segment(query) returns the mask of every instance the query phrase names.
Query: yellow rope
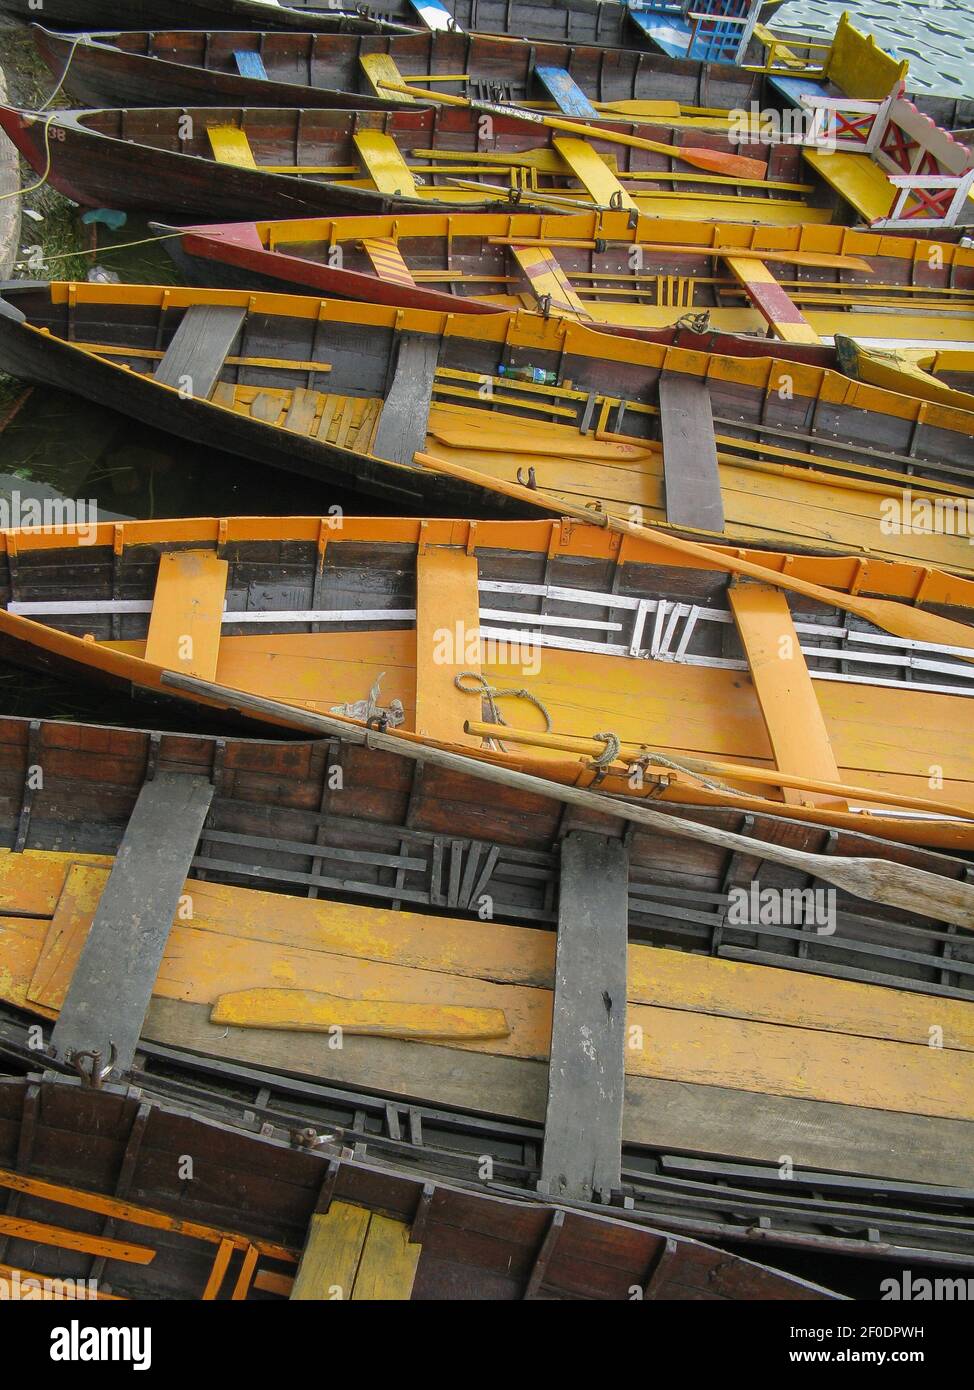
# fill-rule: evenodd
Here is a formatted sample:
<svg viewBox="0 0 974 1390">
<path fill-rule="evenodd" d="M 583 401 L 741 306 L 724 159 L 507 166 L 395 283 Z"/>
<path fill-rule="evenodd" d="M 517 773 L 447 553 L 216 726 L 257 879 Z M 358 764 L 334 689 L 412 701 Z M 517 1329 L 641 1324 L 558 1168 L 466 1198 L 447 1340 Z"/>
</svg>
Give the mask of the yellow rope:
<svg viewBox="0 0 974 1390">
<path fill-rule="evenodd" d="M 44 129 L 46 162 L 43 175 L 35 184 L 0 195 L 0 201 L 15 197 L 23 197 L 38 190 L 45 185 L 51 169 L 52 159 L 50 140 L 50 127 L 58 112 L 50 112 L 45 121 Z M 80 43 L 86 40 L 86 35 L 82 34 L 77 36 L 73 42 L 61 76 L 53 90 L 35 114 L 39 115 L 47 110 L 60 91 L 67 76 L 77 48 Z"/>
</svg>

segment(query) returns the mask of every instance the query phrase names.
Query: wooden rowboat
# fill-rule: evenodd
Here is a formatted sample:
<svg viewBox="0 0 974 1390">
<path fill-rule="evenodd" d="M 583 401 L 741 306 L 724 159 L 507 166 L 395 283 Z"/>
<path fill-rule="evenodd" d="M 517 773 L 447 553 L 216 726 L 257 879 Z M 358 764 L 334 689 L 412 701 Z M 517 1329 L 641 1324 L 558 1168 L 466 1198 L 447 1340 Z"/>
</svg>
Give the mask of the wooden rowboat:
<svg viewBox="0 0 974 1390">
<path fill-rule="evenodd" d="M 789 1245 L 858 1255 L 874 1244 L 929 1260 L 963 1248 L 966 1199 L 945 1189 L 970 1187 L 971 941 L 931 921 L 840 896 L 834 934 L 755 923 L 745 933 L 722 908 L 739 885 L 772 873 L 759 859 L 815 832 L 758 815 L 747 826 L 752 857 L 731 859 L 666 835 L 681 822 L 663 810 L 663 832 L 617 838 L 614 819 L 565 818 L 549 798 L 484 797 L 473 778 L 427 768 L 410 778 L 401 759 L 343 738 L 286 744 L 1 720 L 4 852 L 0 852 L 1 1056 L 33 1071 L 26 1027 L 42 1022 L 51 1071 L 110 1067 L 100 1089 L 111 1096 L 129 1081 L 141 1095 L 226 1121 L 252 1106 L 273 1135 L 304 1130 L 303 1155 L 355 1144 L 357 1159 L 429 1181 L 473 1181 L 486 1196 L 524 1196 L 536 1188 L 581 1213 L 616 1193 L 630 1198 L 623 1223 L 772 1246 L 783 1262 Z M 303 1011 L 279 1029 L 269 1015 L 290 983 L 316 995 L 325 976 L 337 1019 L 366 997 L 392 1021 L 409 1005 L 439 1029 L 448 1011 L 502 1013 L 503 1038 L 402 1037 L 345 1026 L 337 1049 Z M 589 1035 L 599 1059 L 599 1083 L 557 1065 L 570 1044 L 550 1022 L 566 989 L 575 987 L 578 1018 L 600 1006 Z M 839 833 L 827 842 L 834 862 L 862 851 L 885 855 L 888 875 L 921 864 L 946 891 L 965 863 Z M 113 912 L 123 899 L 141 911 L 137 954 L 119 940 L 100 980 L 101 1008 L 78 1010 Z M 602 854 L 599 959 L 580 970 L 577 927 L 597 879 L 577 879 L 589 854 Z M 722 919 L 717 956 L 683 948 L 700 938 L 699 918 Z M 792 1155 L 796 1188 L 777 1210 L 779 1153 Z M 483 920 L 483 893 L 470 903 L 469 886 L 479 877 L 496 897 L 497 920 Z M 771 967 L 734 948 L 749 937 L 775 954 Z M 921 1026 L 935 1008 L 944 1044 L 932 1049 Z M 500 843 L 463 838 L 466 826 L 500 836 Z M 735 813 L 698 812 L 700 829 Z M 878 1206 L 871 1186 L 879 1176 L 889 1204 Z M 0 1186 L 11 1184 L 4 1150 Z M 738 1216 L 727 1222 L 720 1195 Z"/>
<path fill-rule="evenodd" d="M 866 343 L 908 340 L 912 346 L 974 343 L 974 250 L 954 245 L 832 227 L 771 228 L 632 218 L 612 212 L 569 214 L 430 214 L 391 218 L 305 219 L 183 228 L 177 238 L 163 225 L 164 245 L 190 283 L 238 288 L 281 288 L 426 309 L 486 313 L 523 307 L 608 328 L 656 334 L 703 314 L 713 351 L 735 354 L 769 350 L 730 339 L 729 334 L 774 335 L 783 342 L 808 344 L 803 360 L 834 366 L 836 358 L 815 345 L 851 333 Z M 903 383 L 873 382 L 900 390 Z"/>
<path fill-rule="evenodd" d="M 72 97 L 87 106 L 191 105 L 368 106 L 371 98 L 399 100 L 378 84 L 382 77 L 425 85 L 431 73 L 438 91 L 579 114 L 622 114 L 660 117 L 660 106 L 672 107 L 672 117 L 694 125 L 726 125 L 730 111 L 773 113 L 791 107 L 804 89 L 836 98 L 885 98 L 903 69 L 842 17 L 827 65 L 837 66 L 837 79 L 812 80 L 798 69 L 771 71 L 669 56 L 633 41 L 620 48 L 606 48 L 562 31 L 532 44 L 497 35 L 439 30 L 396 35 L 306 34 L 220 30 L 181 31 L 170 25 L 89 35 L 81 46 L 70 36 L 33 26 L 38 52 Z M 974 98 L 950 98 L 918 91 L 910 96 L 919 109 L 947 128 L 963 128 L 974 123 Z"/>
<path fill-rule="evenodd" d="M 552 102 L 536 68 L 562 70 L 591 103 L 646 102 L 646 114 L 665 103 L 678 117 L 680 104 L 714 110 L 714 122 L 731 109 L 749 110 L 752 100 L 762 104 L 762 75 L 732 65 L 671 58 L 638 46 L 607 48 L 572 41 L 528 43 L 487 34 L 439 31 L 386 36 L 333 35 L 151 29 L 91 35 L 79 46 L 72 37 L 35 26 L 32 32 L 40 55 L 57 77 L 66 72 L 64 89 L 81 104 L 96 106 L 233 104 L 317 107 L 385 105 L 397 99 L 370 78 L 370 72 L 397 80 L 437 76 L 437 90 L 498 100 Z M 444 82 L 446 74 L 464 75 Z"/>
<path fill-rule="evenodd" d="M 299 296 L 89 284 L 25 284 L 0 299 L 0 367 L 29 381 L 63 387 L 177 434 L 330 484 L 382 496 L 403 512 L 463 515 L 578 515 L 615 527 L 647 522 L 743 545 L 885 556 L 967 573 L 972 569 L 967 533 L 974 441 L 970 413 L 873 387 L 787 358 L 726 357 L 602 334 L 576 322 L 529 315 L 453 315 Z M 517 380 L 517 371 L 549 374 L 545 383 Z M 928 519 L 917 521 L 910 507 L 914 497 Z"/>
<path fill-rule="evenodd" d="M 299 0 L 271 4 L 266 0 L 98 0 L 96 14 L 90 0 L 43 0 L 43 17 L 52 24 L 71 30 L 89 30 L 94 19 L 100 26 L 126 28 L 135 25 L 144 27 L 189 28 L 225 23 L 252 29 L 296 29 L 327 33 L 356 32 L 405 32 L 412 24 L 395 22 L 374 12 L 376 7 L 363 17 L 350 2 L 347 14 L 325 4 L 315 6 Z M 29 0 L 0 0 L 0 12 L 34 23 L 41 11 Z"/>
<path fill-rule="evenodd" d="M 586 44 L 596 44 L 653 50 L 656 46 L 628 7 L 603 0 L 372 0 L 363 23 L 397 33 L 412 28 L 436 30 L 450 28 Z M 53 24 L 68 29 L 90 29 L 95 18 L 99 28 L 140 29 L 207 28 L 300 29 L 329 32 L 339 28 L 345 16 L 323 0 L 195 0 L 99 0 L 95 16 L 89 0 L 44 0 L 43 18 Z M 0 11 L 34 22 L 39 13 L 29 0 L 0 0 Z M 356 5 L 349 0 L 350 24 L 359 19 Z M 769 13 L 781 0 L 768 0 L 760 12 Z"/>
<path fill-rule="evenodd" d="M 491 115 L 491 149 L 484 154 L 479 114 L 465 109 L 442 110 L 417 105 L 390 112 L 268 108 L 151 108 L 34 114 L 0 106 L 0 125 L 28 161 L 59 191 L 85 205 L 116 207 L 197 220 L 312 215 L 328 212 L 388 212 L 440 207 L 472 209 L 508 204 L 562 211 L 610 203 L 626 209 L 703 220 L 825 223 L 836 219 L 827 208 L 810 206 L 816 185 L 804 183 L 801 149 L 795 145 L 729 144 L 727 133 L 691 131 L 657 123 L 601 122 L 591 138 L 565 137 L 547 126 L 505 116 Z M 752 161 L 769 176 L 752 178 L 674 167 L 670 149 L 683 146 L 725 159 Z M 656 144 L 655 152 L 638 145 L 647 139 Z"/>
<path fill-rule="evenodd" d="M 919 398 L 966 410 L 974 410 L 974 351 L 921 347 L 915 344 L 881 349 L 855 340 L 842 338 L 836 341 L 843 370 L 853 379 L 872 383 L 889 389 L 907 392 Z"/>
<path fill-rule="evenodd" d="M 319 1100 L 330 1088 L 309 1086 L 301 1100 L 283 1079 L 272 1110 L 263 1108 L 271 1093 L 263 1083 L 214 1086 L 212 1065 L 182 1071 L 178 1083 L 140 1071 L 140 1088 L 81 1089 L 75 1079 L 0 1077 L 0 1128 L 4 1137 L 0 1175 L 11 1212 L 3 1276 L 22 1298 L 39 1298 L 46 1278 L 55 1298 L 260 1301 L 323 1300 L 339 1289 L 355 1300 L 628 1300 L 635 1286 L 646 1300 L 821 1300 L 838 1296 L 807 1280 L 612 1208 L 545 1202 L 535 1193 L 485 1190 L 482 1182 L 434 1172 L 424 1158 L 392 1167 L 385 1156 L 399 1145 L 370 1130 L 346 1149 L 328 1137 L 339 1129 Z M 167 1175 L 184 1152 L 193 1153 L 201 1177 L 194 1185 L 172 1184 Z M 418 1117 L 420 1108 L 397 1109 L 391 1103 L 375 1112 L 398 1128 L 399 1115 Z M 242 1093 L 263 1113 L 259 1134 L 236 1099 Z M 103 1273 L 94 1294 L 78 1271 L 94 1263 Z M 331 1112 L 356 1124 L 339 1097 Z M 94 1233 L 122 1227 L 126 1240 Z M 122 1186 L 113 1175 L 131 1175 Z"/>
<path fill-rule="evenodd" d="M 550 522 L 357 521 L 339 516 L 329 519 L 138 522 L 64 535 L 38 531 L 6 532 L 0 651 L 14 660 L 146 695 L 180 698 L 275 725 L 298 725 L 309 711 L 388 726 L 396 749 L 439 746 L 562 784 L 690 805 L 731 805 L 826 827 L 859 829 L 907 843 L 974 848 L 974 767 L 969 740 L 973 583 L 916 566 L 728 551 L 695 546 L 676 556 L 665 536 L 621 540 L 597 528 Z M 793 658 L 782 664 L 767 656 L 787 640 Z M 931 766 L 940 768 L 938 789 L 931 792 Z"/>
</svg>

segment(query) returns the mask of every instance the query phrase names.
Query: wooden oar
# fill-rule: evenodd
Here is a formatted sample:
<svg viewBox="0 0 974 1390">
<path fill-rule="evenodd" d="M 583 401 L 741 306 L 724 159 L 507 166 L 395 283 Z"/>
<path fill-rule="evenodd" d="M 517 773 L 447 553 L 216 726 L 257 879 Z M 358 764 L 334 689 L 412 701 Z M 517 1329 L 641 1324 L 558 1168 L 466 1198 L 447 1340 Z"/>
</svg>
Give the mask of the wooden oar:
<svg viewBox="0 0 974 1390">
<path fill-rule="evenodd" d="M 241 1027 L 280 1029 L 311 1032 L 331 1032 L 334 1028 L 348 1034 L 420 1040 L 482 1041 L 509 1037 L 511 1030 L 502 1009 L 370 999 L 351 999 L 310 990 L 273 987 L 259 987 L 221 994 L 212 1009 L 209 1021 Z"/>
<path fill-rule="evenodd" d="M 859 897 L 974 930 L 974 885 L 882 859 L 823 855 L 799 850 L 672 816 L 639 803 L 568 785 L 506 767 L 494 761 L 425 744 L 399 734 L 379 733 L 347 720 L 306 711 L 280 702 L 168 670 L 162 672 L 161 684 L 225 708 L 322 737 L 337 738 L 503 786 L 620 819 L 673 835 L 776 863 L 824 881 Z"/>
<path fill-rule="evenodd" d="M 401 84 L 382 81 L 381 86 L 393 91 L 410 93 L 432 102 L 453 105 L 469 110 L 519 120 L 565 133 L 671 156 L 687 164 L 707 171 L 760 180 L 767 176 L 768 162 L 694 146 L 676 146 L 587 125 L 513 107 L 411 88 Z"/>
<path fill-rule="evenodd" d="M 663 530 L 631 522 L 557 498 L 547 499 L 541 490 L 488 478 L 458 464 L 418 451 L 413 457 L 416 464 L 431 471 L 443 473 L 484 488 L 495 488 L 533 508 L 543 509 L 654 543 L 662 547 L 721 568 L 730 573 L 779 587 L 851 613 L 898 637 L 957 649 L 958 655 L 974 661 L 974 627 L 892 600 L 867 598 L 828 588 L 740 558 L 709 545 L 681 538 Z"/>
<path fill-rule="evenodd" d="M 866 260 L 854 256 L 806 251 L 770 250 L 730 247 L 699 247 L 691 245 L 617 240 L 609 239 L 608 244 L 628 248 L 636 247 L 643 252 L 671 253 L 700 258 L 718 258 L 729 257 L 786 263 L 811 267 L 843 269 L 872 274 L 875 270 Z M 592 239 L 568 239 L 536 237 L 491 236 L 486 239 L 490 245 L 530 245 L 586 249 L 598 249 L 598 243 Z"/>
<path fill-rule="evenodd" d="M 481 182 L 456 178 L 446 178 L 443 183 L 453 187 L 489 193 L 510 201 L 513 195 L 527 207 L 547 205 L 559 211 L 569 208 L 590 212 L 594 210 L 609 211 L 606 207 L 553 193 L 534 190 L 518 190 L 508 187 Z"/>
</svg>

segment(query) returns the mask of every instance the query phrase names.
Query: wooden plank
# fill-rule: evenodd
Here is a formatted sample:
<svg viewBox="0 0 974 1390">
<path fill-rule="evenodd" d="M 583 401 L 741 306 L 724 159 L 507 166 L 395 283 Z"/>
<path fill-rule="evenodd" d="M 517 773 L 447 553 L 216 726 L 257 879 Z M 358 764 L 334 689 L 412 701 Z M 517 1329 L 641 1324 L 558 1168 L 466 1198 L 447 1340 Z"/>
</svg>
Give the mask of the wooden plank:
<svg viewBox="0 0 974 1390">
<path fill-rule="evenodd" d="M 415 288 L 416 283 L 399 250 L 397 242 L 391 238 L 364 238 L 362 244 L 379 278 L 390 283 L 395 283 L 410 288 Z"/>
<path fill-rule="evenodd" d="M 568 71 L 557 66 L 538 64 L 534 70 L 541 83 L 550 94 L 558 108 L 563 114 L 577 118 L 598 119 L 599 113 Z"/>
<path fill-rule="evenodd" d="M 217 162 L 243 168 L 258 168 L 245 130 L 229 126 L 208 126 L 207 133 L 212 152 Z"/>
<path fill-rule="evenodd" d="M 554 137 L 554 146 L 597 205 L 603 208 L 637 209 L 637 205 L 605 161 L 587 141 L 573 137 Z"/>
<path fill-rule="evenodd" d="M 760 1093 L 731 1087 L 633 1075 L 625 1079 L 624 1142 L 778 1163 L 782 1154 L 792 1155 L 795 1164 L 927 1183 L 935 1172 L 939 1183 L 974 1186 L 974 1122 L 864 1107 L 860 1105 Z M 467 1109 L 475 1096 L 477 1111 L 541 1124 L 545 1116 L 548 1066 L 543 1062 L 425 1045 L 409 1047 L 390 1039 L 349 1037 L 341 1050 L 331 1049 L 323 1036 L 248 1031 L 226 1038 L 224 1028 L 209 1023 L 209 1006 L 176 999 L 153 1000 L 144 1036 L 160 1043 L 321 1081 L 384 1092 L 392 1096 Z"/>
<path fill-rule="evenodd" d="M 132 1203 L 117 1197 L 66 1186 L 43 1179 L 14 1172 L 8 1169 L 0 1169 L 0 1188 L 50 1202 L 101 1215 L 116 1223 L 137 1225 L 176 1233 L 186 1238 L 218 1245 L 228 1239 L 233 1248 L 246 1251 L 253 1245 L 259 1253 L 276 1260 L 295 1261 L 294 1253 L 289 1247 L 259 1238 L 253 1238 L 190 1220 L 184 1215 L 176 1216 Z"/>
<path fill-rule="evenodd" d="M 659 381 L 660 426 L 663 449 L 666 517 L 669 525 L 722 533 L 725 522 L 710 394 L 706 381 L 681 374 L 663 372 Z"/>
<path fill-rule="evenodd" d="M 296 388 L 283 423 L 283 428 L 302 435 L 309 435 L 316 417 L 318 404 L 321 398 L 319 393 L 301 388 Z"/>
<path fill-rule="evenodd" d="M 412 174 L 393 138 L 384 132 L 372 130 L 356 131 L 353 137 L 356 148 L 376 188 L 381 192 L 391 195 L 417 197 L 418 193 Z"/>
<path fill-rule="evenodd" d="M 18 1283 L 20 1287 L 19 1296 L 24 1299 L 31 1297 L 31 1290 L 44 1288 L 43 1298 L 58 1301 L 85 1301 L 89 1300 L 112 1301 L 128 1301 L 122 1296 L 90 1289 L 83 1277 L 76 1282 L 73 1277 L 65 1279 L 16 1266 L 0 1263 L 0 1279 Z"/>
<path fill-rule="evenodd" d="M 221 994 L 213 1006 L 211 1021 L 239 1027 L 269 1028 L 296 1031 L 330 1032 L 427 1040 L 480 1041 L 508 1037 L 510 1030 L 503 1010 L 434 1003 L 414 1003 L 391 1000 L 351 999 L 310 990 L 261 987 Z"/>
<path fill-rule="evenodd" d="M 157 1254 L 154 1249 L 128 1241 L 115 1240 L 37 1221 L 0 1214 L 0 1235 L 13 1239 L 80 1252 L 122 1262 L 143 1265 L 151 1264 Z"/>
<path fill-rule="evenodd" d="M 64 886 L 45 938 L 44 946 L 27 991 L 27 1001 L 56 1012 L 61 1008 L 86 939 L 107 879 L 105 868 L 87 865 L 75 864 L 70 866 Z"/>
<path fill-rule="evenodd" d="M 372 448 L 373 455 L 387 461 L 413 465 L 413 455 L 425 448 L 430 408 L 441 340 L 432 335 L 403 332 L 400 336 L 395 375 L 383 404 Z"/>
<path fill-rule="evenodd" d="M 481 737 L 464 733 L 464 721 L 480 715 L 481 700 L 456 687 L 456 679 L 465 671 L 464 685 L 475 688 L 481 669 L 479 586 L 479 567 L 477 557 L 448 547 L 420 547 L 416 564 L 417 612 L 416 629 L 416 730 L 419 736 L 460 746 L 481 747 Z"/>
<path fill-rule="evenodd" d="M 231 1241 L 225 1239 L 220 1242 L 205 1286 L 201 1296 L 201 1301 L 214 1301 L 218 1295 L 228 1268 L 234 1247 Z"/>
<path fill-rule="evenodd" d="M 297 1301 L 313 1301 L 351 1298 L 370 1222 L 370 1211 L 344 1202 L 332 1202 L 328 1213 L 313 1213 L 307 1239 L 290 1294 L 291 1299 Z"/>
<path fill-rule="evenodd" d="M 55 1054 L 65 1059 L 77 1052 L 99 1052 L 106 1066 L 112 1043 L 116 1050 L 115 1070 L 124 1074 L 131 1066 L 163 953 L 214 790 L 211 782 L 203 777 L 163 772 L 143 786 L 130 819 L 51 1039 Z"/>
<path fill-rule="evenodd" d="M 212 551 L 169 551 L 161 556 L 149 624 L 145 652 L 146 662 L 168 669 L 182 671 L 208 679 L 216 679 L 229 565 Z"/>
<path fill-rule="evenodd" d="M 540 1189 L 551 1198 L 609 1201 L 613 1191 L 621 1187 L 621 1152 L 625 1062 L 628 901 L 628 852 L 620 841 L 585 831 L 569 833 L 561 842 L 559 906 L 550 1062 Z"/>
<path fill-rule="evenodd" d="M 464 32 L 451 12 L 440 0 L 408 0 L 411 6 L 426 27 L 433 31 L 448 31 L 459 33 Z"/>
<path fill-rule="evenodd" d="M 185 311 L 178 327 L 154 373 L 153 380 L 199 399 L 209 399 L 217 384 L 229 354 L 246 318 L 247 308 L 224 305 L 191 305 Z"/>
<path fill-rule="evenodd" d="M 786 595 L 775 587 L 748 582 L 731 584 L 728 591 L 731 608 L 744 650 L 777 768 L 788 774 L 834 782 L 842 781 L 818 698 L 794 626 Z M 848 803 L 841 798 L 784 787 L 783 796 L 788 804 L 848 809 Z"/>
<path fill-rule="evenodd" d="M 397 88 L 405 87 L 405 79 L 391 55 L 387 53 L 368 53 L 360 55 L 359 62 L 375 94 L 385 100 L 416 104 L 416 98 L 403 91 L 390 92 L 382 84 L 386 82 Z"/>
<path fill-rule="evenodd" d="M 548 297 L 550 312 L 591 320 L 591 314 L 572 287 L 560 264 L 550 249 L 542 246 L 534 247 L 519 246 L 515 244 L 511 248 L 512 255 L 528 280 L 535 295 L 539 301 Z"/>
<path fill-rule="evenodd" d="M 818 344 L 822 341 L 814 329 L 781 286 L 772 272 L 760 261 L 751 258 L 729 255 L 724 257 L 724 262 L 744 289 L 751 303 L 769 323 L 778 338 L 785 342 Z"/>
<path fill-rule="evenodd" d="M 896 191 L 883 170 L 869 155 L 842 151 L 830 152 L 814 148 L 804 148 L 803 156 L 816 172 L 869 224 L 887 217 L 893 204 Z"/>
<path fill-rule="evenodd" d="M 408 1301 L 411 1296 L 422 1245 L 410 1241 L 410 1229 L 406 1224 L 373 1212 L 352 1293 L 352 1299 L 356 1301 Z"/>
<path fill-rule="evenodd" d="M 268 76 L 260 53 L 252 50 L 235 50 L 233 55 L 239 75 L 253 79 L 267 81 Z"/>
</svg>

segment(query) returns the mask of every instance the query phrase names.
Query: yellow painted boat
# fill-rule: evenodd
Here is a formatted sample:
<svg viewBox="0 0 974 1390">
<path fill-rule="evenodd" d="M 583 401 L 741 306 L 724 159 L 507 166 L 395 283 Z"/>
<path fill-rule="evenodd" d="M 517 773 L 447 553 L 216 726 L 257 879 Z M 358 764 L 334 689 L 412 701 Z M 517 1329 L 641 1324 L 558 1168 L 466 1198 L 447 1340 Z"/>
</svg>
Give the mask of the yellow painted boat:
<svg viewBox="0 0 974 1390">
<path fill-rule="evenodd" d="M 430 1107 L 451 1107 L 460 1126 L 469 1110 L 523 1124 L 543 1121 L 545 1080 L 552 1047 L 552 1002 L 557 984 L 554 933 L 536 928 L 281 895 L 190 877 L 182 889 L 192 914 L 172 922 L 142 1028 L 145 1045 L 189 1052 L 231 1068 L 257 1065 L 272 1088 L 277 1074 Z M 958 1141 L 974 1122 L 974 1002 L 938 997 L 935 1006 L 942 1046 L 927 1042 L 932 1001 L 928 995 L 636 944 L 628 946 L 625 974 L 625 1100 L 620 1099 L 622 1142 L 774 1163 L 786 1151 L 795 1166 L 884 1175 L 935 1186 L 970 1171 L 969 1149 Z M 0 853 L 1 1002 L 45 1023 L 61 1017 L 96 921 L 114 859 L 76 853 Z M 495 1036 L 450 1036 L 446 1019 L 489 1019 Z M 425 1035 L 396 1036 L 406 1010 L 428 1024 Z M 834 1113 L 844 1118 L 840 1128 L 808 1124 L 810 1115 Z M 345 1021 L 367 1005 L 375 1026 L 348 1028 Z M 682 1092 L 683 1102 L 655 1113 L 657 1104 Z M 745 1123 L 744 1105 L 764 1123 Z"/>
<path fill-rule="evenodd" d="M 974 250 L 954 244 L 819 225 L 780 227 L 631 217 L 625 213 L 489 214 L 416 214 L 399 217 L 346 217 L 253 222 L 184 228 L 156 227 L 179 268 L 193 283 L 252 289 L 276 287 L 417 308 L 481 312 L 525 308 L 604 327 L 661 334 L 700 319 L 713 337 L 713 350 L 740 353 L 745 349 L 720 335 L 751 334 L 802 344 L 830 343 L 838 333 L 878 343 L 974 344 Z M 804 359 L 832 365 L 830 353 Z"/>
<path fill-rule="evenodd" d="M 949 407 L 969 411 L 974 410 L 974 351 L 930 348 L 907 345 L 880 349 L 857 340 L 839 337 L 836 344 L 840 366 L 851 378 Z"/>
<path fill-rule="evenodd" d="M 603 523 L 656 525 L 741 545 L 895 558 L 965 573 L 972 568 L 968 530 L 974 445 L 972 413 L 894 393 L 783 357 L 739 358 L 597 333 L 583 324 L 530 314 L 465 316 L 294 296 L 152 287 L 57 283 L 8 287 L 0 304 L 0 367 L 31 381 L 64 387 L 178 434 L 328 483 L 381 495 L 401 512 L 512 515 L 595 511 Z"/>
<path fill-rule="evenodd" d="M 751 807 L 820 826 L 863 828 L 897 841 L 974 848 L 974 763 L 968 731 L 974 682 L 973 582 L 918 566 L 688 546 L 685 554 L 664 536 L 625 537 L 575 523 L 358 520 L 337 516 L 309 519 L 133 522 L 66 536 L 26 530 L 3 535 L 7 580 L 0 620 L 0 650 L 13 660 L 140 693 L 247 711 L 234 692 L 274 701 L 263 722 L 283 724 L 305 711 L 382 724 L 407 743 L 433 744 L 566 783 L 690 805 Z M 188 690 L 174 687 L 171 675 L 191 678 Z"/>
</svg>

